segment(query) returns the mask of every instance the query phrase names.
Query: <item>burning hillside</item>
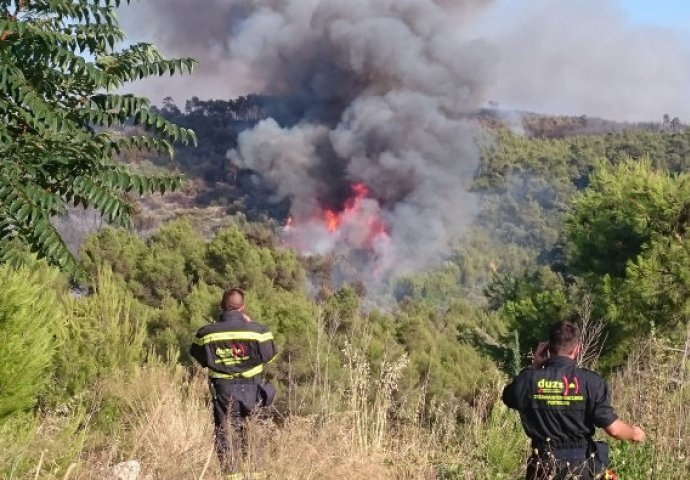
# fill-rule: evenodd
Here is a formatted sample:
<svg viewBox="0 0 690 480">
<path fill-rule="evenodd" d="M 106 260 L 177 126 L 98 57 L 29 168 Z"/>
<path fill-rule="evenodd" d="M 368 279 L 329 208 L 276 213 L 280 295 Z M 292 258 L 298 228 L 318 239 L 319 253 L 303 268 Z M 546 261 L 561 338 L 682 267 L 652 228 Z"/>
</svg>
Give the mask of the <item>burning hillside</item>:
<svg viewBox="0 0 690 480">
<path fill-rule="evenodd" d="M 285 241 L 307 253 L 338 254 L 353 266 L 364 281 L 410 272 L 435 262 L 446 253 L 451 238 L 457 238 L 471 220 L 477 200 L 467 190 L 478 165 L 475 128 L 466 115 L 482 104 L 486 70 L 482 46 L 464 39 L 457 30 L 471 14 L 474 2 L 436 3 L 420 0 L 393 2 L 373 0 L 349 3 L 332 0 L 305 2 L 295 0 L 278 3 L 266 1 L 252 2 L 232 37 L 230 47 L 265 80 L 268 93 L 299 99 L 299 115 L 294 122 L 282 123 L 269 118 L 239 136 L 237 148 L 228 153 L 230 160 L 240 167 L 255 170 L 274 187 L 279 198 L 291 199 L 290 225 L 285 228 Z M 247 47 L 261 43 L 261 49 Z"/>
<path fill-rule="evenodd" d="M 674 34 L 631 25 L 613 2 L 530 1 L 502 16 L 501 2 L 475 0 L 208 0 L 202 9 L 181 0 L 150 0 L 143 9 L 156 14 L 136 17 L 150 28 L 158 21 L 174 34 L 164 38 L 165 45 L 201 60 L 197 78 L 205 95 L 258 93 L 284 102 L 276 106 L 264 105 L 271 116 L 240 135 L 238 146 L 227 154 L 235 166 L 260 173 L 268 203 L 290 202 L 291 229 L 305 252 L 337 253 L 354 263 L 365 279 L 374 270 L 394 275 L 424 268 L 444 257 L 451 241 L 459 237 L 473 218 L 477 201 L 467 190 L 478 165 L 477 130 L 467 116 L 496 99 L 501 108 L 591 115 L 613 115 L 618 118 L 656 118 L 669 109 L 676 114 L 688 82 L 690 57 Z M 371 232 L 386 231 L 386 251 L 360 261 L 362 244 L 377 245 L 383 236 Z M 351 197 L 353 184 L 367 187 L 354 212 L 345 203 Z M 570 22 L 554 22 L 553 18 L 568 18 Z"/>
<path fill-rule="evenodd" d="M 390 250 L 390 236 L 383 216 L 384 212 L 377 201 L 371 197 L 368 187 L 362 183 L 351 184 L 351 195 L 341 206 L 316 208 L 313 215 L 299 218 L 289 217 L 283 231 L 283 237 L 286 244 L 308 254 L 324 254 L 336 251 L 351 252 L 358 252 L 375 264 L 379 264 L 386 260 Z"/>
</svg>

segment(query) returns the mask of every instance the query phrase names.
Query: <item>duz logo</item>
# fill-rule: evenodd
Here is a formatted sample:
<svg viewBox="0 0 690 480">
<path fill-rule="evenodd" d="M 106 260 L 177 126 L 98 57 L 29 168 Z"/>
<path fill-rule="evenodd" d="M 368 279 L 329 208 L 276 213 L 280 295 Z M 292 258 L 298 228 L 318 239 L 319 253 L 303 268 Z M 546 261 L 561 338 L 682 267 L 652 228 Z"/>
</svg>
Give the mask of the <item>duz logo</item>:
<svg viewBox="0 0 690 480">
<path fill-rule="evenodd" d="M 229 348 L 217 348 L 215 352 L 218 357 L 222 359 L 227 359 L 231 358 L 238 359 L 242 360 L 247 358 L 247 348 L 246 344 L 242 343 L 232 343 Z"/>
<path fill-rule="evenodd" d="M 564 375 L 563 378 L 564 387 L 563 396 L 567 396 L 571 394 L 575 395 L 579 394 L 580 388 L 578 377 L 574 375 L 571 381 L 568 380 L 567 376 Z"/>
<path fill-rule="evenodd" d="M 576 375 L 569 379 L 564 375 L 561 380 L 556 380 L 540 379 L 537 384 L 537 391 L 539 394 L 548 393 L 560 393 L 564 396 L 575 395 L 579 394 L 580 388 L 579 380 Z"/>
<path fill-rule="evenodd" d="M 235 343 L 231 344 L 231 349 L 234 357 L 238 358 L 242 358 L 247 356 L 247 348 L 245 344 L 241 343 Z"/>
</svg>

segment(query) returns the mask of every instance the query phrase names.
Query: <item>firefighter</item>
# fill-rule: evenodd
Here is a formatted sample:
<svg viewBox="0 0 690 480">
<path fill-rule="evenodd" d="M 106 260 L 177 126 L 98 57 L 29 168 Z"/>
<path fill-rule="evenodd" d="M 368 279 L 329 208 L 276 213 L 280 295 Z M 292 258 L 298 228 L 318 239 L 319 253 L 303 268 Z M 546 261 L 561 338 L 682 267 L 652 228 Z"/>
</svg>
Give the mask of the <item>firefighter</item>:
<svg viewBox="0 0 690 480">
<path fill-rule="evenodd" d="M 548 342 L 541 342 L 535 350 L 532 365 L 521 372 L 503 391 L 503 401 L 508 407 L 519 411 L 524 430 L 531 441 L 532 453 L 527 463 L 527 480 L 565 479 L 576 478 L 583 480 L 602 478 L 609 466 L 608 447 L 605 442 L 593 442 L 595 427 L 603 428 L 607 434 L 616 439 L 637 442 L 644 442 L 646 434 L 640 427 L 628 425 L 616 416 L 612 406 L 609 388 L 603 379 L 595 372 L 578 367 L 576 360 L 581 348 L 579 327 L 571 322 L 564 321 L 556 324 L 551 328 Z"/>
<path fill-rule="evenodd" d="M 237 288 L 232 288 L 223 293 L 220 306 L 222 311 L 216 322 L 205 326 L 199 329 L 193 342 L 190 353 L 202 366 L 208 369 L 209 383 L 213 406 L 215 447 L 223 473 L 230 479 L 242 478 L 241 474 L 237 472 L 246 442 L 245 428 L 246 420 L 258 406 L 266 406 L 270 404 L 275 391 L 270 385 L 263 382 L 264 366 L 275 358 L 276 352 L 271 332 L 265 327 L 253 321 L 244 311 L 244 292 Z"/>
</svg>

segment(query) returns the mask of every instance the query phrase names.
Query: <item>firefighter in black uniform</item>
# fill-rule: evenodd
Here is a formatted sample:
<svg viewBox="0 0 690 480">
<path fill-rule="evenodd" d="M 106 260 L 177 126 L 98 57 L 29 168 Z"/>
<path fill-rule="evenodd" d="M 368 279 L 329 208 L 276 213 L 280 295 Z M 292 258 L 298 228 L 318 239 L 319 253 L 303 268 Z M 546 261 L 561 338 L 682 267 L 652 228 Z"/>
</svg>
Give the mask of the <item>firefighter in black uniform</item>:
<svg viewBox="0 0 690 480">
<path fill-rule="evenodd" d="M 205 326 L 198 330 L 190 351 L 191 355 L 204 367 L 208 368 L 210 389 L 213 401 L 215 446 L 223 473 L 230 479 L 244 478 L 237 472 L 245 444 L 245 434 L 244 429 L 247 417 L 254 411 L 257 406 L 270 404 L 275 390 L 269 385 L 263 384 L 264 365 L 274 359 L 276 352 L 271 332 L 265 327 L 252 321 L 250 317 L 244 313 L 244 294 L 241 289 L 231 288 L 224 293 L 221 303 L 222 312 L 216 322 Z M 227 430 L 228 419 L 232 428 Z"/>
<path fill-rule="evenodd" d="M 645 432 L 637 426 L 631 426 L 619 419 L 612 408 L 609 389 L 604 380 L 595 372 L 578 367 L 575 360 L 580 352 L 580 330 L 573 322 L 559 322 L 551 328 L 549 341 L 540 343 L 535 351 L 532 366 L 522 371 L 503 391 L 503 402 L 510 408 L 518 410 L 525 431 L 532 443 L 532 454 L 527 463 L 527 480 L 566 479 L 584 480 L 606 478 L 604 472 L 609 465 L 608 448 L 604 442 L 593 442 L 595 427 L 603 428 L 612 438 L 637 442 L 645 441 Z"/>
</svg>

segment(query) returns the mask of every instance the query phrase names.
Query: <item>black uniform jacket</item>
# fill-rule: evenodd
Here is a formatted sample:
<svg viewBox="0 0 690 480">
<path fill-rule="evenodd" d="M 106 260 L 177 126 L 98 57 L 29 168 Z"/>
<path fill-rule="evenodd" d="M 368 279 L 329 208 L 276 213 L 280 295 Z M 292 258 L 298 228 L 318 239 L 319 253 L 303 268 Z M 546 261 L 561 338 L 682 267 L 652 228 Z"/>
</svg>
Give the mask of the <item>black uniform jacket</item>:
<svg viewBox="0 0 690 480">
<path fill-rule="evenodd" d="M 503 390 L 503 402 L 509 407 L 519 411 L 525 432 L 532 439 L 532 447 L 536 449 L 566 449 L 587 447 L 590 443 L 596 427 L 606 428 L 618 418 L 611 405 L 610 392 L 604 380 L 594 372 L 578 367 L 575 361 L 563 356 L 556 356 L 546 361 L 540 369 L 526 368 Z"/>
<path fill-rule="evenodd" d="M 191 355 L 203 366 L 209 368 L 209 377 L 219 379 L 248 379 L 259 378 L 263 372 L 264 364 L 269 362 L 275 357 L 276 352 L 272 334 L 268 329 L 260 324 L 245 320 L 242 312 L 235 310 L 223 312 L 215 323 L 206 325 L 198 330 L 190 351 Z"/>
</svg>

